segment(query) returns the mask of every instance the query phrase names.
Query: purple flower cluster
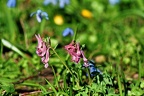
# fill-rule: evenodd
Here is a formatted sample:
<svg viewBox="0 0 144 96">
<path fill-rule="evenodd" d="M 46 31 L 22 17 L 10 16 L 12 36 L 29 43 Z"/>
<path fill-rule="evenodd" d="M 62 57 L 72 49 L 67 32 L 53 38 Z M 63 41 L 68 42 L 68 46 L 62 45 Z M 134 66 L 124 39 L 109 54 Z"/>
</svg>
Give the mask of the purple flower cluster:
<svg viewBox="0 0 144 96">
<path fill-rule="evenodd" d="M 88 61 L 84 55 L 84 53 L 80 48 L 80 44 L 73 41 L 72 42 L 64 47 L 71 56 L 72 57 L 72 61 L 76 63 L 79 63 L 80 59 L 82 58 L 84 62 L 84 66 L 87 67 L 89 65 L 88 62 Z"/>
<path fill-rule="evenodd" d="M 95 74 L 99 74 L 102 75 L 102 72 L 98 69 L 95 67 L 95 65 L 94 61 L 90 60 L 87 59 L 84 55 L 83 49 L 82 51 L 80 48 L 80 44 L 74 41 L 73 41 L 69 44 L 64 46 L 64 49 L 69 53 L 71 57 L 73 62 L 78 63 L 79 63 L 81 58 L 82 58 L 84 63 L 83 66 L 88 68 L 90 72 L 90 76 L 93 77 L 97 75 Z M 39 57 L 41 57 L 41 61 L 46 65 L 43 67 L 47 68 L 48 67 L 48 63 L 50 55 L 50 47 L 51 49 L 50 44 L 50 38 L 48 43 L 47 43 L 44 41 L 42 39 L 39 34 L 34 36 L 36 37 L 36 38 L 38 42 L 38 46 L 37 47 L 36 52 Z"/>
<path fill-rule="evenodd" d="M 79 63 L 81 58 L 82 58 L 84 62 L 84 66 L 87 67 L 89 66 L 88 61 L 84 55 L 84 53 L 80 48 L 80 44 L 73 41 L 69 44 L 68 45 L 64 45 L 66 46 L 64 47 L 71 56 L 72 57 L 72 61 L 76 63 Z M 37 55 L 41 57 L 41 61 L 42 61 L 44 65 L 45 63 L 45 68 L 49 67 L 48 66 L 48 63 L 50 55 L 50 50 L 49 52 L 50 48 L 50 39 L 48 43 L 48 44 L 44 41 L 42 39 L 39 34 L 34 36 L 36 37 L 36 38 L 38 42 L 38 45 L 36 51 Z"/>
<path fill-rule="evenodd" d="M 37 50 L 36 51 L 37 55 L 41 57 L 41 61 L 42 61 L 44 65 L 45 63 L 45 68 L 49 67 L 48 66 L 48 63 L 50 55 L 49 49 L 50 51 L 50 45 L 49 44 L 47 45 L 45 41 L 43 41 L 39 34 L 34 36 L 36 37 L 36 38 L 38 42 Z"/>
</svg>

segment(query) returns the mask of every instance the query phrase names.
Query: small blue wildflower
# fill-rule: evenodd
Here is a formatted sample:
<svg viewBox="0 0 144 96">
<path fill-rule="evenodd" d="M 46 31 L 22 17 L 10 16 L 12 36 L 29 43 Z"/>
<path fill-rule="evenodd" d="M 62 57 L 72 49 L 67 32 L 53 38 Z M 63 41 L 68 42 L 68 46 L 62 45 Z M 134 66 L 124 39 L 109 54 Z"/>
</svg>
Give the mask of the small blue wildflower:
<svg viewBox="0 0 144 96">
<path fill-rule="evenodd" d="M 99 69 L 94 66 L 94 62 L 92 60 L 88 62 L 89 64 L 88 68 L 89 68 L 91 76 L 92 75 L 95 75 L 93 74 L 97 72 L 101 74 L 103 73 L 99 70 Z"/>
<path fill-rule="evenodd" d="M 109 3 L 112 5 L 114 5 L 120 2 L 120 0 L 109 0 Z"/>
<path fill-rule="evenodd" d="M 51 3 L 54 5 L 56 5 L 58 1 L 59 0 L 44 0 L 43 4 L 46 5 L 50 4 Z"/>
<path fill-rule="evenodd" d="M 70 28 L 66 28 L 63 32 L 62 34 L 64 37 L 69 35 L 73 36 L 74 33 L 72 29 Z"/>
<path fill-rule="evenodd" d="M 91 77 L 94 77 L 97 73 L 102 74 L 102 72 L 97 68 L 96 68 L 94 64 L 95 64 L 93 60 L 89 60 L 91 61 L 88 61 L 89 66 L 88 66 L 90 73 Z"/>
<path fill-rule="evenodd" d="M 65 5 L 70 3 L 70 1 L 68 0 L 59 0 L 59 4 L 60 8 L 64 8 Z"/>
<path fill-rule="evenodd" d="M 48 14 L 47 13 L 40 10 L 37 10 L 37 11 L 30 14 L 30 18 L 31 17 L 35 14 L 36 14 L 37 21 L 40 22 L 41 22 L 43 18 L 46 18 L 48 21 L 49 17 L 48 19 Z"/>
<path fill-rule="evenodd" d="M 7 6 L 11 8 L 11 7 L 15 7 L 16 5 L 16 0 L 8 0 L 7 5 Z"/>
</svg>

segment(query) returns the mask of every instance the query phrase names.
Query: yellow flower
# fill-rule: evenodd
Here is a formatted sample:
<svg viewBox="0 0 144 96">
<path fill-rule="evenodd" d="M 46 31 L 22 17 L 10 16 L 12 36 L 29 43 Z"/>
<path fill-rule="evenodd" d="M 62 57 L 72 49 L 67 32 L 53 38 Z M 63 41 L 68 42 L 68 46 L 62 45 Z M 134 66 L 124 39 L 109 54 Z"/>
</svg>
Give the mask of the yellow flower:
<svg viewBox="0 0 144 96">
<path fill-rule="evenodd" d="M 92 14 L 89 10 L 85 9 L 84 8 L 81 12 L 81 15 L 86 18 L 92 18 Z"/>
<path fill-rule="evenodd" d="M 54 18 L 54 22 L 58 25 L 62 25 L 64 22 L 63 17 L 60 15 L 56 15 Z"/>
</svg>

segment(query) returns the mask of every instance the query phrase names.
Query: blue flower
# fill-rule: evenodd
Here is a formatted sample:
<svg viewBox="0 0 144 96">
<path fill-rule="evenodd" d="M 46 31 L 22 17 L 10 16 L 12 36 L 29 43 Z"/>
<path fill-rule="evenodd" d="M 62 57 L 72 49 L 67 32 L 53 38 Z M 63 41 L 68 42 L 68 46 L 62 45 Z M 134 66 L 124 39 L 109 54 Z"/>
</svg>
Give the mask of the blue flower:
<svg viewBox="0 0 144 96">
<path fill-rule="evenodd" d="M 47 5 L 51 3 L 54 5 L 56 5 L 58 1 L 59 0 L 44 0 L 43 4 L 44 2 L 44 5 Z"/>
<path fill-rule="evenodd" d="M 59 0 L 59 4 L 60 8 L 64 8 L 65 5 L 70 3 L 70 1 L 68 0 Z"/>
<path fill-rule="evenodd" d="M 70 3 L 70 0 L 58 0 L 60 1 L 56 0 L 44 0 L 43 4 L 44 2 L 44 5 L 47 5 L 51 3 L 54 5 L 58 4 L 59 2 L 59 7 L 62 8 L 66 7 L 64 6 Z"/>
<path fill-rule="evenodd" d="M 112 5 L 114 5 L 120 2 L 120 0 L 109 0 L 109 3 Z"/>
<path fill-rule="evenodd" d="M 35 14 L 36 14 L 37 21 L 40 22 L 41 22 L 43 18 L 47 19 L 48 21 L 49 17 L 48 19 L 48 14 L 47 13 L 40 10 L 37 10 L 37 11 L 30 14 L 30 18 L 31 17 Z"/>
<path fill-rule="evenodd" d="M 74 33 L 72 29 L 70 28 L 66 28 L 63 32 L 62 34 L 64 37 L 69 35 L 73 36 Z"/>
<path fill-rule="evenodd" d="M 94 77 L 97 73 L 102 74 L 102 72 L 97 68 L 96 68 L 94 64 L 95 64 L 94 61 L 91 60 L 89 61 L 88 62 L 89 65 L 88 68 L 90 72 L 91 77 Z"/>
<path fill-rule="evenodd" d="M 11 7 L 15 7 L 16 5 L 16 0 L 8 0 L 7 5 L 7 6 L 11 8 Z"/>
</svg>

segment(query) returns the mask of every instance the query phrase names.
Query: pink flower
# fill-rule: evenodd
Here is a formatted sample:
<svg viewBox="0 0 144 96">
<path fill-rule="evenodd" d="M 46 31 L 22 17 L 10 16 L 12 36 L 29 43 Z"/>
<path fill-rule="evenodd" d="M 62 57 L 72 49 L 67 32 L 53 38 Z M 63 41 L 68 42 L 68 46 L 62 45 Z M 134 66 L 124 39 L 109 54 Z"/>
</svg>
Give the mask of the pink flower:
<svg viewBox="0 0 144 96">
<path fill-rule="evenodd" d="M 75 43 L 73 40 L 72 42 L 64 47 L 71 56 L 72 57 L 72 61 L 76 63 L 79 63 L 80 59 L 83 58 L 85 68 L 86 67 L 88 67 L 89 63 L 88 65 L 88 61 L 84 55 L 84 53 L 80 48 L 80 44 L 79 43 Z"/>
<path fill-rule="evenodd" d="M 85 67 L 88 67 L 89 65 L 88 61 L 84 55 L 83 50 L 82 53 L 84 64 Z"/>
<path fill-rule="evenodd" d="M 45 63 L 45 68 L 49 67 L 48 66 L 48 63 L 50 55 L 50 51 L 49 53 L 50 48 L 51 47 L 47 46 L 45 41 L 43 41 L 39 34 L 37 35 L 35 35 L 38 42 L 37 50 L 36 51 L 37 55 L 41 57 L 41 61 L 42 61 L 44 65 Z"/>
</svg>

